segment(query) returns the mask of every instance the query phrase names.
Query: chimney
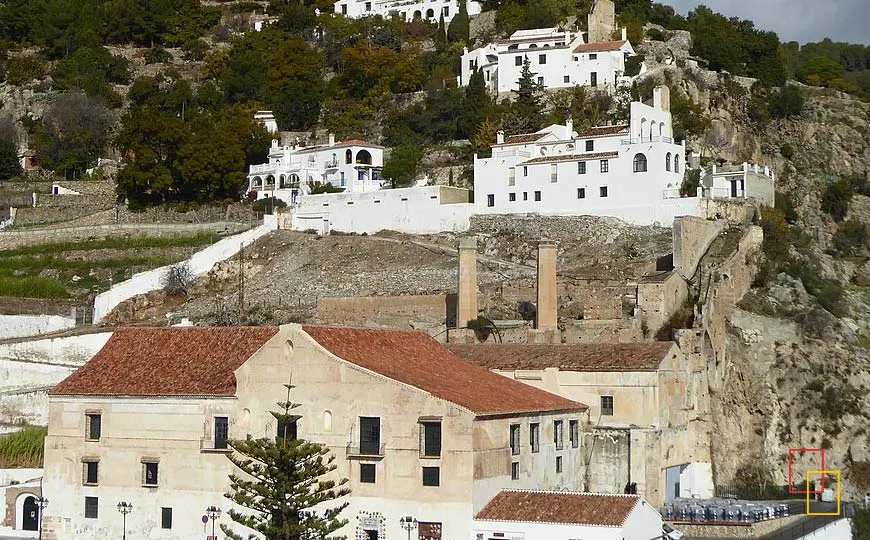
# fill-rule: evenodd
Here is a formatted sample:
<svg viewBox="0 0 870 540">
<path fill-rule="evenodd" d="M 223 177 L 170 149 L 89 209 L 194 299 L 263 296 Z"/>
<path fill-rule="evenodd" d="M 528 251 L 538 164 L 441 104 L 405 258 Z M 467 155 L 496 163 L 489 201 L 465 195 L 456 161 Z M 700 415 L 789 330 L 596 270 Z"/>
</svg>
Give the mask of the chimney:
<svg viewBox="0 0 870 540">
<path fill-rule="evenodd" d="M 557 247 L 555 243 L 547 240 L 543 240 L 538 243 L 537 279 L 537 306 L 536 327 L 537 331 L 557 331 L 557 304 L 558 300 L 557 293 L 556 265 Z"/>
<path fill-rule="evenodd" d="M 477 264 L 477 237 L 473 236 L 459 237 L 459 269 L 457 326 L 461 328 L 466 326 L 468 322 L 478 317 L 478 289 L 476 268 Z"/>
<path fill-rule="evenodd" d="M 662 110 L 666 112 L 670 112 L 670 92 L 669 87 L 662 85 L 654 88 L 653 93 L 653 104 L 654 108 Z"/>
<path fill-rule="evenodd" d="M 331 147 L 335 145 L 335 137 L 334 133 L 329 133 L 328 136 L 328 145 Z"/>
<path fill-rule="evenodd" d="M 573 136 L 573 121 L 572 117 L 569 116 L 566 121 L 566 135 L 565 139 L 571 139 Z"/>
<path fill-rule="evenodd" d="M 626 27 L 622 27 L 621 30 L 621 40 L 623 41 L 627 41 L 627 29 Z"/>
<path fill-rule="evenodd" d="M 505 135 L 503 130 L 499 130 L 497 133 L 497 144 L 504 144 L 504 135 Z"/>
</svg>

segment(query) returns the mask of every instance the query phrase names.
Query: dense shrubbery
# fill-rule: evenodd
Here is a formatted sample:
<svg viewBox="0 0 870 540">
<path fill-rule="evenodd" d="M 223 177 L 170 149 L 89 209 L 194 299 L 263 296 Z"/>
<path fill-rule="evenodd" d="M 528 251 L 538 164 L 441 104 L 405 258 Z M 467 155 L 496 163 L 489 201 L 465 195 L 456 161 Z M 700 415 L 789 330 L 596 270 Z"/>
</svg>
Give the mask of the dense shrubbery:
<svg viewBox="0 0 870 540">
<path fill-rule="evenodd" d="M 44 440 L 47 433 L 47 428 L 32 426 L 17 432 L 0 436 L 0 468 L 37 468 L 42 467 L 43 459 Z"/>
<path fill-rule="evenodd" d="M 853 195 L 852 187 L 847 180 L 838 180 L 827 185 L 822 197 L 821 206 L 822 210 L 830 215 L 836 221 L 842 221 L 848 212 L 848 207 Z"/>
</svg>

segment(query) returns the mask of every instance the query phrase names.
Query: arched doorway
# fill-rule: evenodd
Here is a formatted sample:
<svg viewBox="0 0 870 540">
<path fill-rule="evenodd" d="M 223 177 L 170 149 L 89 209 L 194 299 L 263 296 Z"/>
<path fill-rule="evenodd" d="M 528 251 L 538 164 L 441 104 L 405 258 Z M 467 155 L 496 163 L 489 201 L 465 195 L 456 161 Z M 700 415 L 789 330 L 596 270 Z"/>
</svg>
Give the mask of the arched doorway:
<svg viewBox="0 0 870 540">
<path fill-rule="evenodd" d="M 366 164 L 370 165 L 372 162 L 372 156 L 368 151 L 363 149 L 358 152 L 356 158 L 356 164 Z"/>
<path fill-rule="evenodd" d="M 22 529 L 29 531 L 38 531 L 38 514 L 39 510 L 34 496 L 28 496 L 25 500 L 23 506 L 23 510 Z"/>
</svg>

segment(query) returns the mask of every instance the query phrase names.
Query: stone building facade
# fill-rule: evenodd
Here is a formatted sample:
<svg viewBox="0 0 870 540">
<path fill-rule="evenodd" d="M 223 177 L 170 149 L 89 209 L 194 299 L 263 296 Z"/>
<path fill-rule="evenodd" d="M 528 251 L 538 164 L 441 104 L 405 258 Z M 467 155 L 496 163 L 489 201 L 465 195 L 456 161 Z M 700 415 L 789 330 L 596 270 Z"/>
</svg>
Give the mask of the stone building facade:
<svg viewBox="0 0 870 540">
<path fill-rule="evenodd" d="M 45 462 L 45 494 L 52 502 L 46 514 L 46 538 L 92 539 L 120 536 L 121 520 L 114 507 L 119 500 L 133 502 L 134 510 L 127 518 L 127 532 L 133 537 L 194 539 L 202 536 L 201 516 L 210 504 L 227 509 L 225 497 L 231 468 L 226 439 L 276 436 L 278 427 L 269 412 L 287 398 L 286 383 L 294 386 L 292 401 L 300 403 L 297 436 L 326 445 L 336 459 L 336 475 L 349 479 L 349 506 L 342 515 L 351 521 L 340 533 L 351 539 L 365 540 L 400 537 L 399 517 L 410 515 L 445 540 L 467 538 L 475 513 L 503 488 L 579 490 L 583 458 L 580 433 L 587 418 L 585 405 L 507 379 L 455 357 L 424 333 L 290 325 L 280 327 L 119 329 L 91 362 L 52 390 Z"/>
</svg>

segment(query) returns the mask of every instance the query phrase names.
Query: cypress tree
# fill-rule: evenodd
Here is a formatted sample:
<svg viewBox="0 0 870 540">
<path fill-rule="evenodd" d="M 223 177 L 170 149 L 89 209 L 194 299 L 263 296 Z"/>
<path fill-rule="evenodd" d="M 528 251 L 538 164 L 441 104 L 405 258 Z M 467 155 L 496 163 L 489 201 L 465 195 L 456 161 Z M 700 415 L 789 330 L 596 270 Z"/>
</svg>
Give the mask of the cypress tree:
<svg viewBox="0 0 870 540">
<path fill-rule="evenodd" d="M 22 170 L 18 156 L 18 152 L 16 144 L 12 140 L 6 139 L 0 139 L 0 180 L 6 180 L 20 175 Z"/>
</svg>

